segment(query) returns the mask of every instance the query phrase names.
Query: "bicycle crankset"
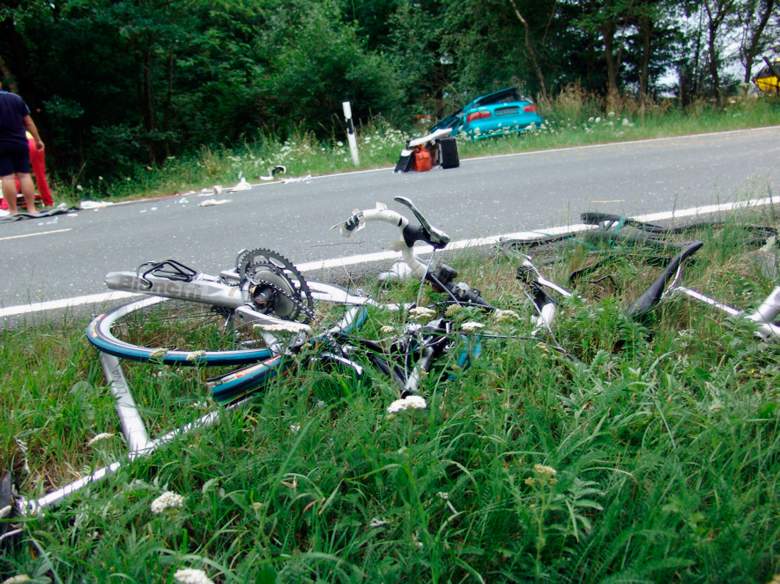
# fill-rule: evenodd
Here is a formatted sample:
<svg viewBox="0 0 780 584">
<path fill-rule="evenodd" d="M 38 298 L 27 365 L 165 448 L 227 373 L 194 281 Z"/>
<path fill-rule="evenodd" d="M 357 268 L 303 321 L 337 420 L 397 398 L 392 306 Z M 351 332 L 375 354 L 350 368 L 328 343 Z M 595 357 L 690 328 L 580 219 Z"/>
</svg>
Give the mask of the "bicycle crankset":
<svg viewBox="0 0 780 584">
<path fill-rule="evenodd" d="M 314 313 L 312 294 L 303 276 L 290 260 L 272 250 L 261 248 L 242 252 L 237 259 L 237 267 L 242 288 L 246 287 L 255 309 L 265 314 L 271 314 L 285 320 L 299 320 L 305 323 L 310 321 Z"/>
</svg>

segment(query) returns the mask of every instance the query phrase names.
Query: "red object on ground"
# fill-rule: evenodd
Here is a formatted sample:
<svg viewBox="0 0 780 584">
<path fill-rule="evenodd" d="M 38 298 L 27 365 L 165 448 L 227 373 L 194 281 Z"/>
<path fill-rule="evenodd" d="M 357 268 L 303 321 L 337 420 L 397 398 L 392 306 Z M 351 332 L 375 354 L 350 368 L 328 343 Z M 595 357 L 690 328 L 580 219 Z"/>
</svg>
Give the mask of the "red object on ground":
<svg viewBox="0 0 780 584">
<path fill-rule="evenodd" d="M 45 156 L 45 151 L 37 149 L 34 139 L 29 139 L 28 142 L 32 169 L 39 194 L 45 206 L 53 206 L 54 202 L 51 193 L 46 177 Z"/>
<path fill-rule="evenodd" d="M 44 206 L 53 206 L 54 202 L 51 193 L 46 177 L 45 160 L 45 151 L 37 149 L 34 138 L 28 139 L 29 152 L 32 170 L 35 177 L 35 181 L 37 189 L 36 200 L 41 200 Z M 7 209 L 7 204 L 4 198 L 0 198 L 0 209 Z M 21 192 L 21 186 L 18 178 L 15 178 L 17 193 Z"/>
<path fill-rule="evenodd" d="M 419 146 L 414 153 L 414 170 L 420 172 L 432 170 L 432 158 L 428 149 L 423 146 Z"/>
</svg>

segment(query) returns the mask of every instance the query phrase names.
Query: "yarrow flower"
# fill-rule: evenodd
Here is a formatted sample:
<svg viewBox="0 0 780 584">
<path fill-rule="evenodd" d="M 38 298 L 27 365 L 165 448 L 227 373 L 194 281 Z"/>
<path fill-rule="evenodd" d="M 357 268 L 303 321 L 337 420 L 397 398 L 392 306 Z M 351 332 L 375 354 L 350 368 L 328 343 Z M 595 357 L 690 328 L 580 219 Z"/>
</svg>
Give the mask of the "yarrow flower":
<svg viewBox="0 0 780 584">
<path fill-rule="evenodd" d="M 461 305 L 457 304 L 450 304 L 445 311 L 445 315 L 449 318 L 450 318 L 454 317 L 457 313 L 461 311 L 463 307 Z"/>
<path fill-rule="evenodd" d="M 409 315 L 413 318 L 418 320 L 435 316 L 435 311 L 431 309 L 426 307 L 419 306 L 413 308 L 409 310 Z"/>
<path fill-rule="evenodd" d="M 548 485 L 552 486 L 558 483 L 555 477 L 557 475 L 557 471 L 552 467 L 540 464 L 535 464 L 533 468 L 535 477 L 529 477 L 524 480 L 525 484 L 529 486 L 542 485 L 540 486 Z"/>
<path fill-rule="evenodd" d="M 494 320 L 497 322 L 508 322 L 520 320 L 519 316 L 516 311 L 510 310 L 499 310 L 501 309 L 495 311 L 494 316 Z"/>
<path fill-rule="evenodd" d="M 478 322 L 472 321 L 462 323 L 461 328 L 464 332 L 473 332 L 478 330 L 484 328 L 484 325 Z"/>
<path fill-rule="evenodd" d="M 537 475 L 544 476 L 551 478 L 557 476 L 557 471 L 552 467 L 540 464 L 534 464 L 534 471 Z"/>
<path fill-rule="evenodd" d="M 386 411 L 390 414 L 392 414 L 409 409 L 425 409 L 427 406 L 425 399 L 420 396 L 412 395 L 405 398 L 396 400 L 390 404 Z"/>
<path fill-rule="evenodd" d="M 389 334 L 394 332 L 394 327 L 393 327 L 389 325 L 385 325 L 381 327 L 380 332 L 384 334 Z"/>
<path fill-rule="evenodd" d="M 159 514 L 168 509 L 182 507 L 184 502 L 184 497 L 171 491 L 167 491 L 151 502 L 151 511 L 156 514 Z"/>
<path fill-rule="evenodd" d="M 174 578 L 179 584 L 214 584 L 212 580 L 207 575 L 203 570 L 190 568 L 176 570 Z"/>
</svg>

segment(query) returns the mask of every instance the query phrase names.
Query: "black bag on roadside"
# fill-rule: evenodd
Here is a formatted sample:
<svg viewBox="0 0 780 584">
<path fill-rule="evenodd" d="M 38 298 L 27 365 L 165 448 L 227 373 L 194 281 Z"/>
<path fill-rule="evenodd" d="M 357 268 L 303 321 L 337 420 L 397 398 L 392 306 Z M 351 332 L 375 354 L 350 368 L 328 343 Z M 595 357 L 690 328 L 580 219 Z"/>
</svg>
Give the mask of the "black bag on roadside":
<svg viewBox="0 0 780 584">
<path fill-rule="evenodd" d="M 408 149 L 403 149 L 400 156 L 395 168 L 394 173 L 402 172 L 407 172 L 411 170 L 413 158 L 413 151 Z"/>
<path fill-rule="evenodd" d="M 459 158 L 456 139 L 453 137 L 445 137 L 437 140 L 439 151 L 439 158 L 442 169 L 455 168 L 459 166 Z"/>
</svg>

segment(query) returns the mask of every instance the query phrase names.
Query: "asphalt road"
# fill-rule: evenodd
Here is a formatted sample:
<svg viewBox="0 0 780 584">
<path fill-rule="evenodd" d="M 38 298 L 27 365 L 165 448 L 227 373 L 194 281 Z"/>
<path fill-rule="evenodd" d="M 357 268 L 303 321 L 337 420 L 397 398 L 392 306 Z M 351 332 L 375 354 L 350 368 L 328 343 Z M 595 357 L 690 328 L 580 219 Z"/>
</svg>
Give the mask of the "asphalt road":
<svg viewBox="0 0 780 584">
<path fill-rule="evenodd" d="M 466 160 L 457 169 L 395 175 L 392 169 L 321 177 L 309 181 L 261 185 L 246 192 L 225 193 L 215 198 L 231 200 L 221 206 L 199 207 L 206 197 L 191 196 L 124 204 L 72 216 L 0 224 L 0 306 L 5 307 L 104 292 L 103 276 L 110 270 L 132 270 L 144 261 L 172 257 L 209 274 L 231 266 L 238 249 L 264 247 L 276 248 L 297 263 L 382 250 L 394 234 L 391 227 L 373 224 L 349 241 L 328 228 L 346 218 L 354 208 L 373 207 L 376 200 L 391 204 L 393 195 L 409 196 L 435 224 L 449 233 L 454 240 L 577 223 L 580 211 L 590 210 L 638 214 L 767 196 L 768 184 L 780 195 L 780 127 Z"/>
</svg>

